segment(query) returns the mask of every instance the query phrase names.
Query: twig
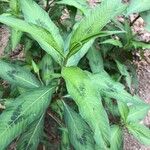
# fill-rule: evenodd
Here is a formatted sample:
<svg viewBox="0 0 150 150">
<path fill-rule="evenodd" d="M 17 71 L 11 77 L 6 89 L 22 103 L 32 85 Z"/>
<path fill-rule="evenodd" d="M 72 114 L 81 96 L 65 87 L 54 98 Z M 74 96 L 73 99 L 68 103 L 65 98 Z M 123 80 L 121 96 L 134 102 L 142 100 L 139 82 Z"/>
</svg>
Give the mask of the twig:
<svg viewBox="0 0 150 150">
<path fill-rule="evenodd" d="M 52 118 L 62 127 L 63 127 L 62 123 L 59 118 L 58 118 L 55 116 L 49 111 L 46 113 Z"/>
<path fill-rule="evenodd" d="M 130 26 L 134 26 L 133 25 L 140 17 L 140 15 L 138 15 L 130 24 Z"/>
</svg>

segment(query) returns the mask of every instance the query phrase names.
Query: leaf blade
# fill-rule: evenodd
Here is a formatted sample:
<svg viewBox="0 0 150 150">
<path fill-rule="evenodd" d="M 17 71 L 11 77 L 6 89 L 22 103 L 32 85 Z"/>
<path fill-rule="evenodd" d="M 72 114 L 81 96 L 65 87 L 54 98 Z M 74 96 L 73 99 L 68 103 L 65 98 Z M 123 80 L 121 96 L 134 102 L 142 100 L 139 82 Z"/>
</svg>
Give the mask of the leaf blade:
<svg viewBox="0 0 150 150">
<path fill-rule="evenodd" d="M 62 62 L 63 57 L 64 57 L 62 52 L 61 52 L 57 46 L 56 42 L 53 40 L 53 36 L 45 29 L 34 24 L 30 23 L 28 23 L 20 19 L 18 19 L 9 14 L 4 14 L 0 15 L 0 22 L 17 29 L 23 32 L 29 33 L 39 44 L 42 48 L 44 50 L 53 57 L 55 61 L 61 64 Z"/>
<path fill-rule="evenodd" d="M 10 103 L 0 116 L 0 136 L 1 140 L 0 141 L 0 145 L 2 149 L 6 148 L 7 145 L 14 139 L 19 135 L 26 130 L 27 126 L 29 125 L 36 119 L 44 113 L 47 107 L 51 100 L 52 92 L 53 94 L 54 87 L 50 88 L 51 87 L 46 87 L 44 88 L 38 89 L 30 91 L 31 92 L 26 92 L 20 96 Z"/>
<path fill-rule="evenodd" d="M 127 9 L 127 15 L 129 15 L 133 13 L 137 13 L 145 11 L 150 10 L 150 5 L 149 0 L 142 0 L 144 1 L 138 0 L 131 0 Z"/>
<path fill-rule="evenodd" d="M 30 23 L 32 23 L 47 30 L 52 36 L 53 40 L 54 40 L 56 45 L 56 49 L 58 49 L 62 54 L 63 50 L 63 42 L 62 37 L 61 37 L 58 29 L 54 23 L 53 23 L 49 17 L 49 16 L 35 1 L 29 0 L 21 0 L 20 2 L 22 11 L 23 11 L 24 16 L 25 20 L 26 21 Z"/>
<path fill-rule="evenodd" d="M 110 130 L 108 118 L 106 113 L 102 105 L 101 99 L 100 96 L 94 87 L 95 87 L 92 83 L 87 73 L 76 67 L 69 67 L 67 68 L 63 68 L 62 73 L 62 75 L 66 82 L 67 88 L 68 91 L 71 96 L 78 106 L 79 107 L 79 111 L 81 115 L 89 125 L 93 131 L 94 133 L 94 138 L 96 142 L 99 147 L 100 148 L 108 146 L 110 146 L 109 143 L 110 134 L 109 130 Z M 92 98 L 92 102 L 91 100 Z"/>
<path fill-rule="evenodd" d="M 78 44 L 80 44 L 80 45 L 85 43 L 84 40 L 89 38 L 90 41 L 90 37 L 93 37 L 93 35 L 96 35 L 109 21 L 119 14 L 124 10 L 125 10 L 126 6 L 122 5 L 120 0 L 111 0 L 113 1 L 105 0 L 107 1 L 103 1 L 101 5 L 96 7 L 96 8 L 92 11 L 84 18 L 81 21 L 78 25 L 78 27 L 76 24 L 70 43 L 70 51 L 73 51 Z M 119 3 L 119 7 L 118 9 L 118 5 Z M 98 21 L 101 20 L 100 22 Z M 110 11 L 107 11 L 108 10 Z M 104 19 L 101 19 L 102 18 Z"/>
<path fill-rule="evenodd" d="M 123 135 L 122 131 L 120 127 L 116 125 L 112 125 L 111 128 L 111 148 L 109 149 L 114 150 L 121 150 L 123 146 Z"/>
<path fill-rule="evenodd" d="M 64 103 L 64 109 L 65 121 L 67 125 L 70 140 L 75 149 L 79 149 L 80 150 L 80 149 L 84 150 L 88 149 L 89 150 L 93 150 L 95 146 L 94 145 L 94 141 L 93 137 L 92 132 L 88 126 L 83 120 L 80 115 L 74 112 L 69 106 Z"/>
<path fill-rule="evenodd" d="M 131 123 L 127 125 L 127 127 L 130 133 L 140 142 L 146 145 L 150 145 L 150 129 L 146 127 L 143 125 L 142 125 L 135 123 Z"/>
<path fill-rule="evenodd" d="M 0 77 L 16 85 L 27 88 L 36 88 L 40 86 L 41 85 L 40 83 L 33 74 L 29 71 L 17 65 L 12 65 L 14 64 L 7 63 L 4 61 L 0 60 Z"/>
</svg>

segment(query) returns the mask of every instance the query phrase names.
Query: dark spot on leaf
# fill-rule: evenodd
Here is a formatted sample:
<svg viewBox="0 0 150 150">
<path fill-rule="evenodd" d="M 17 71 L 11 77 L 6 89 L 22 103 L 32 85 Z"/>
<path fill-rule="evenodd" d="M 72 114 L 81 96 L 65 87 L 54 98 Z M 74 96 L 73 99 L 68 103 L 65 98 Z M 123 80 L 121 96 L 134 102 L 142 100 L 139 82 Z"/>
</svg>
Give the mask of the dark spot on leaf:
<svg viewBox="0 0 150 150">
<path fill-rule="evenodd" d="M 86 145 L 87 140 L 86 135 L 86 133 L 83 133 L 81 137 L 78 137 L 77 135 L 77 140 L 81 143 L 79 144 Z"/>
<path fill-rule="evenodd" d="M 20 104 L 17 108 L 17 110 L 16 108 L 11 117 L 11 121 L 9 121 L 9 125 L 13 124 L 12 125 L 14 124 L 12 123 L 16 124 L 22 120 L 23 118 L 21 115 L 20 117 L 21 113 L 22 107 Z"/>
<path fill-rule="evenodd" d="M 116 92 L 117 94 L 117 90 L 114 86 L 114 85 L 107 82 L 108 83 L 106 83 L 108 87 L 107 91 L 110 92 Z"/>
<path fill-rule="evenodd" d="M 81 96 L 84 96 L 86 93 L 85 85 L 83 84 L 79 86 L 79 92 Z"/>
<path fill-rule="evenodd" d="M 7 72 L 8 76 L 14 80 L 15 80 L 15 75 L 19 73 L 17 70 L 11 70 L 13 71 L 9 71 Z"/>
</svg>

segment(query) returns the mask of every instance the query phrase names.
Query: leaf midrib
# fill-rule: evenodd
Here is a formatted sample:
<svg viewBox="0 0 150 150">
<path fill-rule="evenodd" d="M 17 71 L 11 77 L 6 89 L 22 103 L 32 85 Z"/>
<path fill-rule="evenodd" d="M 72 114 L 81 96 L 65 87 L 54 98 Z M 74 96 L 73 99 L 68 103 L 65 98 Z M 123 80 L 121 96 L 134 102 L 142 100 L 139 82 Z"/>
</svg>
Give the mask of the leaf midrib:
<svg viewBox="0 0 150 150">
<path fill-rule="evenodd" d="M 3 136 L 5 133 L 12 125 L 12 124 L 16 123 L 14 122 L 18 120 L 16 119 L 19 119 L 28 109 L 32 106 L 40 99 L 49 92 L 52 88 L 48 89 L 47 91 L 34 101 L 33 102 L 33 103 L 22 112 L 10 125 L 9 123 L 9 126 L 5 129 L 4 130 L 0 135 L 0 137 L 4 137 Z"/>
</svg>

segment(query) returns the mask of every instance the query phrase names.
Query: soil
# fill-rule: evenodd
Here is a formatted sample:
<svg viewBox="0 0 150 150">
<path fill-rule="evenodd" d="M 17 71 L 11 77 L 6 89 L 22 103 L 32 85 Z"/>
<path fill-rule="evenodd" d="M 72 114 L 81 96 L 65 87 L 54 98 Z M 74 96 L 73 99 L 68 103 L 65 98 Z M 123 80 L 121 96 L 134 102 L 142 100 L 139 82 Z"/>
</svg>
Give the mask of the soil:
<svg viewBox="0 0 150 150">
<path fill-rule="evenodd" d="M 4 49 L 6 46 L 9 39 L 9 33 L 8 29 L 4 26 L 3 25 L 0 29 L 0 56 L 2 56 L 4 51 Z"/>
</svg>

